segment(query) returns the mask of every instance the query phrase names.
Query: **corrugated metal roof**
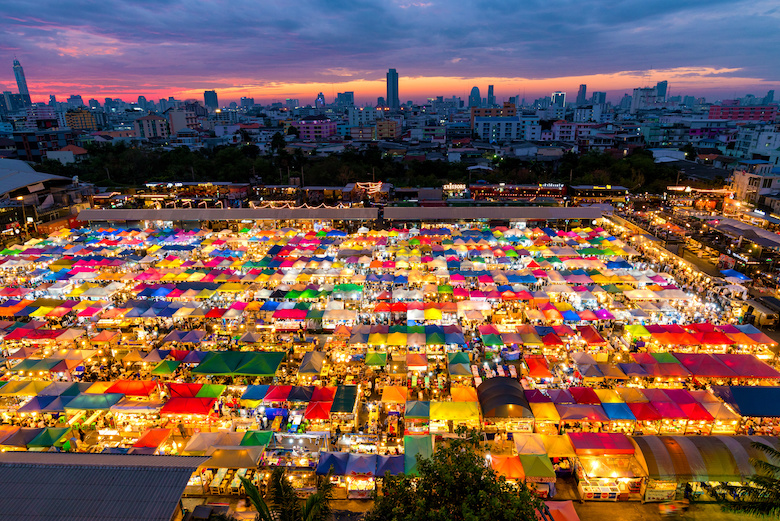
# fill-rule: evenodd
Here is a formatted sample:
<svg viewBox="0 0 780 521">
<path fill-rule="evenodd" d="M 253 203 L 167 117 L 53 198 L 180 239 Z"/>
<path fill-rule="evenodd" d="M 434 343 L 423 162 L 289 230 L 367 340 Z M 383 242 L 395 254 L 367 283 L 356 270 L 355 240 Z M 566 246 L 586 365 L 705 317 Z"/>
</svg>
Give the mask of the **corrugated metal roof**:
<svg viewBox="0 0 780 521">
<path fill-rule="evenodd" d="M 384 212 L 384 218 L 390 220 L 442 220 L 453 221 L 479 219 L 500 219 L 504 220 L 523 219 L 554 220 L 559 219 L 597 219 L 602 217 L 602 209 L 591 207 L 514 207 L 510 206 L 500 207 L 485 207 L 471 206 L 469 207 L 385 207 Z"/>
<path fill-rule="evenodd" d="M 169 521 L 173 515 L 180 498 L 192 473 L 208 458 L 195 457 L 64 453 L 7 452 L 0 455 L 0 518 L 10 521 L 35 520 L 94 521 L 114 520 L 121 521 Z"/>
<path fill-rule="evenodd" d="M 78 219 L 82 221 L 129 221 L 152 220 L 175 221 L 203 221 L 207 220 L 216 221 L 254 220 L 332 220 L 357 220 L 376 219 L 379 211 L 375 208 L 319 208 L 313 209 L 303 208 L 299 209 L 249 208 L 231 208 L 227 209 L 107 209 L 100 210 L 94 209 L 80 211 Z"/>
<path fill-rule="evenodd" d="M 4 159 L 0 159 L 0 194 L 5 194 L 15 190 L 47 181 L 55 180 L 64 181 L 69 179 L 65 177 L 49 174 L 37 172 L 24 162 L 19 160 Z"/>
</svg>

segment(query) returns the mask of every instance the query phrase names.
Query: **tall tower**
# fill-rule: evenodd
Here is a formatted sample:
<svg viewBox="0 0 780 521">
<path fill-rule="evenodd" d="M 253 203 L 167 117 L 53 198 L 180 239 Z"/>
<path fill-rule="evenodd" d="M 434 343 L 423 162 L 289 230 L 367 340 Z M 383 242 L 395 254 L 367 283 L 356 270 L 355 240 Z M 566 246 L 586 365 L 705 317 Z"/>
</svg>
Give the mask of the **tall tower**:
<svg viewBox="0 0 780 521">
<path fill-rule="evenodd" d="M 566 92 L 556 91 L 551 94 L 551 101 L 552 105 L 555 105 L 561 107 L 566 107 Z"/>
<path fill-rule="evenodd" d="M 390 68 L 386 76 L 387 88 L 387 97 L 386 101 L 390 110 L 396 110 L 400 108 L 399 91 L 399 83 L 398 74 L 394 68 Z"/>
<path fill-rule="evenodd" d="M 494 92 L 494 88 L 493 84 L 488 86 L 487 101 L 487 106 L 488 108 L 492 108 L 496 105 Z"/>
<path fill-rule="evenodd" d="M 579 105 L 585 105 L 586 103 L 586 92 L 587 88 L 586 84 L 580 84 L 576 100 L 576 104 Z"/>
<path fill-rule="evenodd" d="M 23 68 L 18 60 L 14 58 L 13 63 L 13 68 L 19 92 L 23 99 L 25 105 L 31 105 L 31 101 L 29 93 Z"/>
<path fill-rule="evenodd" d="M 477 108 L 481 107 L 481 98 L 479 88 L 475 85 L 471 90 L 468 100 L 468 108 Z"/>
<path fill-rule="evenodd" d="M 668 88 L 668 83 L 665 79 L 664 81 L 658 82 L 656 86 L 656 93 L 657 97 L 660 102 L 666 101 Z"/>
<path fill-rule="evenodd" d="M 204 91 L 204 103 L 206 107 L 209 111 L 215 111 L 219 108 L 218 97 L 216 91 L 212 90 L 210 91 Z"/>
</svg>

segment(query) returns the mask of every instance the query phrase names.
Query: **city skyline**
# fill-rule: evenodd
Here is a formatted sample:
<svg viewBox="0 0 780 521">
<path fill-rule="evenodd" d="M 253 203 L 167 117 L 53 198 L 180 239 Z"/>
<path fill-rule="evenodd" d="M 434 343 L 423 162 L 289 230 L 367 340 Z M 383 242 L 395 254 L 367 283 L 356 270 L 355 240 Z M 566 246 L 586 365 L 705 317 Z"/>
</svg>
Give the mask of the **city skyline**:
<svg viewBox="0 0 780 521">
<path fill-rule="evenodd" d="M 777 10 L 771 2 L 697 2 L 626 6 L 613 9 L 594 1 L 585 6 L 565 1 L 520 6 L 512 2 L 462 2 L 442 13 L 440 3 L 397 1 L 353 7 L 348 1 L 323 5 L 303 1 L 255 12 L 252 4 L 221 6 L 203 1 L 193 5 L 174 2 L 140 4 L 117 0 L 66 9 L 46 0 L 40 5 L 6 5 L 0 36 L 0 48 L 10 61 L 14 55 L 24 64 L 33 101 L 47 101 L 49 93 L 61 98 L 73 94 L 97 98 L 201 98 L 204 90 L 216 90 L 224 103 L 248 96 L 263 104 L 294 97 L 312 104 L 319 91 L 332 100 L 338 92 L 354 91 L 357 104 L 369 103 L 386 94 L 385 74 L 390 67 L 400 71 L 399 100 L 421 102 L 436 95 L 467 97 L 472 86 L 494 85 L 497 103 L 517 95 L 530 99 L 565 90 L 572 99 L 581 83 L 591 91 L 603 91 L 614 102 L 634 88 L 669 80 L 672 95 L 684 94 L 722 100 L 780 88 L 780 58 L 775 54 Z M 0 71 L 0 89 L 15 91 L 15 79 L 5 66 Z M 722 36 L 739 33 L 739 40 Z"/>
</svg>

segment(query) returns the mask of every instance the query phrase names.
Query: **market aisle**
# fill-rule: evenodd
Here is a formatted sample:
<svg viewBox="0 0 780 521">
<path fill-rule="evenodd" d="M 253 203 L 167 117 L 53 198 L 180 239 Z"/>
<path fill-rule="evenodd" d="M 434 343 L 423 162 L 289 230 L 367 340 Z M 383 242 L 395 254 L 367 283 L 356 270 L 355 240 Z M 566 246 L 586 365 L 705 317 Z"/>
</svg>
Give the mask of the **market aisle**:
<svg viewBox="0 0 780 521">
<path fill-rule="evenodd" d="M 617 503 L 611 502 L 599 502 L 592 501 L 581 503 L 575 502 L 574 506 L 579 516 L 581 521 L 603 521 L 607 519 L 611 521 L 650 521 L 666 519 L 660 515 L 658 503 L 621 502 Z M 676 518 L 682 521 L 743 521 L 745 516 L 721 512 L 719 505 L 711 503 L 698 503 L 693 505 L 687 513 Z"/>
</svg>

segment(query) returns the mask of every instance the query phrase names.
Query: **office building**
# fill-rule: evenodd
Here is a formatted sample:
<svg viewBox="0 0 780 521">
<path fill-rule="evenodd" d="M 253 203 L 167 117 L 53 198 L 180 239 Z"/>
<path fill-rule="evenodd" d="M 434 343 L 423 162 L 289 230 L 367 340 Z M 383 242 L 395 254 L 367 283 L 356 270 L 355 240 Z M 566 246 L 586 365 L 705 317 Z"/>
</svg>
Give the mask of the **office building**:
<svg viewBox="0 0 780 521">
<path fill-rule="evenodd" d="M 473 107 L 470 109 L 471 117 L 471 127 L 473 130 L 475 118 L 508 117 L 512 117 L 517 115 L 516 107 L 513 103 L 505 102 L 502 107 L 492 107 L 494 108 L 486 107 Z"/>
<path fill-rule="evenodd" d="M 29 106 L 31 102 L 30 96 L 23 68 L 18 60 L 14 58 L 13 63 L 13 68 L 16 81 L 19 93 L 22 97 L 25 106 Z"/>
<path fill-rule="evenodd" d="M 468 100 L 468 108 L 481 108 L 481 98 L 479 88 L 476 86 L 474 86 L 471 91 Z"/>
<path fill-rule="evenodd" d="M 72 95 L 68 97 L 66 102 L 70 108 L 79 108 L 84 106 L 85 105 L 83 101 L 83 99 L 81 95 Z"/>
<path fill-rule="evenodd" d="M 577 106 L 586 104 L 586 92 L 587 88 L 586 84 L 582 84 L 579 87 L 578 93 L 577 95 L 576 102 Z"/>
<path fill-rule="evenodd" d="M 254 98 L 250 97 L 241 97 L 240 100 L 240 105 L 242 108 L 249 109 L 253 108 L 255 104 Z"/>
<path fill-rule="evenodd" d="M 321 91 L 315 100 L 315 108 L 319 109 L 323 109 L 324 108 L 326 104 L 325 100 L 324 95 Z"/>
<path fill-rule="evenodd" d="M 69 110 L 65 113 L 65 119 L 67 127 L 73 130 L 79 130 L 90 131 L 98 129 L 98 123 L 94 114 L 88 110 L 81 108 Z"/>
<path fill-rule="evenodd" d="M 597 91 L 592 94 L 591 101 L 592 104 L 605 104 L 606 102 L 606 92 L 599 92 Z"/>
<path fill-rule="evenodd" d="M 387 87 L 387 96 L 386 101 L 389 108 L 393 110 L 396 110 L 400 108 L 399 92 L 399 80 L 397 71 L 393 68 L 388 70 L 386 77 Z"/>
<path fill-rule="evenodd" d="M 219 107 L 218 97 L 216 91 L 212 90 L 210 91 L 204 91 L 204 104 L 206 108 L 210 111 L 216 111 Z"/>
<path fill-rule="evenodd" d="M 556 91 L 551 94 L 551 104 L 560 107 L 566 107 L 566 92 Z"/>
<path fill-rule="evenodd" d="M 349 92 L 337 93 L 336 100 L 336 105 L 341 108 L 344 108 L 354 106 L 354 92 L 348 91 Z"/>
<path fill-rule="evenodd" d="M 488 88 L 487 101 L 487 108 L 491 108 L 495 107 L 496 101 L 495 103 L 494 86 L 489 84 Z"/>
<path fill-rule="evenodd" d="M 299 106 L 299 100 L 297 99 L 287 98 L 285 101 L 285 107 L 289 110 L 293 110 Z"/>
<path fill-rule="evenodd" d="M 664 81 L 658 82 L 655 88 L 656 90 L 657 101 L 662 102 L 666 101 L 668 92 L 668 83 L 665 79 Z"/>
</svg>

